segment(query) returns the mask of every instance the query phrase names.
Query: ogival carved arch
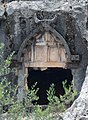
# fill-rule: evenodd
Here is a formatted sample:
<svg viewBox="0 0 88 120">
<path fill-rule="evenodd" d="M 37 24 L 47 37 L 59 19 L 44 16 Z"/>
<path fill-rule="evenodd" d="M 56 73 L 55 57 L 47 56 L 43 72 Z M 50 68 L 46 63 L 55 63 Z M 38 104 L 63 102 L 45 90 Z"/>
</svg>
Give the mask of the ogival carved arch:
<svg viewBox="0 0 88 120">
<path fill-rule="evenodd" d="M 64 38 L 54 29 L 50 26 L 48 25 L 43 25 L 45 26 L 40 26 L 33 31 L 31 31 L 33 32 L 28 35 L 30 36 L 27 36 L 27 37 L 23 42 L 21 45 L 17 55 L 17 59 L 20 63 L 21 59 L 21 57 L 24 50 L 27 44 L 30 44 L 30 46 L 33 42 L 33 38 L 37 35 L 45 31 L 48 32 L 52 33 L 57 39 L 59 43 L 60 41 L 64 46 L 67 56 L 68 56 L 67 61 L 67 62 L 71 62 L 71 55 L 69 47 Z"/>
</svg>

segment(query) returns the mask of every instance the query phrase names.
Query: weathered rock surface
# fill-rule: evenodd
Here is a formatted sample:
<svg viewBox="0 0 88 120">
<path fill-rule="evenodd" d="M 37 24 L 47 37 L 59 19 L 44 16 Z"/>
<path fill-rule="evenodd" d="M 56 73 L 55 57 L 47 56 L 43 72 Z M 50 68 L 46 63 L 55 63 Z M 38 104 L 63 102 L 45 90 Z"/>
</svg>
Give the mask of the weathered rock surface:
<svg viewBox="0 0 88 120">
<path fill-rule="evenodd" d="M 10 15 L 14 13 L 15 11 L 19 11 L 20 10 L 24 17 L 24 15 L 27 17 L 31 16 L 30 15 L 30 11 L 32 10 L 39 11 L 37 10 L 44 11 L 57 11 L 61 10 L 71 13 L 74 18 L 76 18 L 77 24 L 78 24 L 80 29 L 81 29 L 81 32 L 86 39 L 87 39 L 87 36 L 88 32 L 86 30 L 86 25 L 85 23 L 87 19 L 88 15 L 86 9 L 87 11 L 86 7 L 88 3 L 87 4 L 87 0 L 82 0 L 84 1 L 80 0 L 79 1 L 75 0 L 58 0 L 60 1 L 56 0 L 52 1 L 53 0 L 47 0 L 49 1 L 44 0 L 41 0 L 37 1 L 18 1 L 20 2 L 16 1 L 13 1 L 3 5 L 0 5 L 0 16 L 3 16 L 6 10 L 6 12 L 9 16 Z"/>
<path fill-rule="evenodd" d="M 83 84 L 82 89 L 79 96 L 74 102 L 72 106 L 63 114 L 63 120 L 88 120 L 88 66 L 87 68 L 85 80 Z"/>
<path fill-rule="evenodd" d="M 86 29 L 86 22 L 88 22 L 88 10 L 86 9 L 88 6 L 88 1 L 86 0 L 68 0 L 70 1 L 64 0 L 50 0 L 52 1 L 42 0 L 44 1 L 40 0 L 42 1 L 18 1 L 20 2 L 15 1 L 2 5 L 0 5 L 0 18 L 4 16 L 5 14 L 3 13 L 7 13 L 7 16 L 10 16 L 14 14 L 15 17 L 14 18 L 15 25 L 14 26 L 14 34 L 15 38 L 13 42 L 13 43 L 17 43 L 14 46 L 16 45 L 21 42 L 19 42 L 20 32 L 21 32 L 20 27 L 20 23 L 19 19 L 20 17 L 19 15 L 21 15 L 21 17 L 26 18 L 24 19 L 23 20 L 24 22 L 22 23 L 27 23 L 25 21 L 25 19 L 28 18 L 32 17 L 34 15 L 34 11 L 41 11 L 56 12 L 62 10 L 60 11 L 65 11 L 69 13 L 75 20 L 76 21 L 75 23 L 77 27 L 76 29 L 80 32 L 81 36 L 88 40 L 88 29 Z M 88 67 L 87 69 L 85 81 L 82 88 L 81 92 L 79 96 L 74 102 L 72 106 L 64 113 L 63 114 L 63 119 L 66 120 L 88 120 Z M 83 52 L 82 48 L 78 50 L 78 48 L 79 42 L 77 42 L 80 38 L 78 37 L 76 42 L 78 43 L 74 46 L 76 46 L 77 54 L 79 50 L 80 54 L 82 51 L 82 55 L 86 54 L 85 53 L 85 51 Z M 74 72 L 74 70 L 73 69 L 74 75 L 75 76 L 79 79 L 80 77 L 78 76 L 82 74 L 80 73 L 84 73 L 79 68 L 79 72 L 78 70 Z M 29 26 L 33 26 L 32 25 L 34 21 L 31 21 L 30 19 L 29 23 L 32 24 Z M 24 31 L 25 34 L 25 29 L 22 28 L 22 32 Z M 75 73 L 78 71 L 77 76 Z M 29 25 L 28 23 L 26 26 Z M 24 26 L 23 26 L 24 28 L 26 27 Z M 84 56 L 83 60 L 85 58 Z M 30 30 L 32 31 L 31 28 Z M 82 42 L 84 45 L 83 41 Z M 22 24 L 24 25 L 26 24 Z M 0 36 L 1 38 L 1 34 Z M 63 22 L 64 24 L 64 21 Z M 22 34 L 23 36 L 23 33 Z M 17 40 L 19 41 L 16 41 Z M 14 42 L 15 41 L 17 42 Z M 81 82 L 81 79 L 80 80 Z M 79 83 L 79 80 L 78 81 Z"/>
</svg>

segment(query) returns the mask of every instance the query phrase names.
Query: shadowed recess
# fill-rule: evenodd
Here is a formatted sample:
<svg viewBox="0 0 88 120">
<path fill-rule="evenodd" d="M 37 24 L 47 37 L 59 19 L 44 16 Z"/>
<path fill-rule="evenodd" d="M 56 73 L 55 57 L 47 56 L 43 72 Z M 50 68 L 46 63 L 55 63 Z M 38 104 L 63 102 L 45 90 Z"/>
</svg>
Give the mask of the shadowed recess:
<svg viewBox="0 0 88 120">
<path fill-rule="evenodd" d="M 35 84 L 36 81 L 37 83 L 36 87 L 40 89 L 39 90 L 37 94 L 39 96 L 39 100 L 36 102 L 40 105 L 47 105 L 49 101 L 47 99 L 47 94 L 46 90 L 48 90 L 51 84 L 54 83 L 55 87 L 56 96 L 63 95 L 64 93 L 64 91 L 62 83 L 63 81 L 67 80 L 67 85 L 70 85 L 73 77 L 70 69 L 56 68 L 48 68 L 45 70 L 41 71 L 40 69 L 36 70 L 32 69 L 34 68 L 29 68 L 29 75 L 27 80 L 28 88 L 32 88 L 30 87 Z"/>
</svg>

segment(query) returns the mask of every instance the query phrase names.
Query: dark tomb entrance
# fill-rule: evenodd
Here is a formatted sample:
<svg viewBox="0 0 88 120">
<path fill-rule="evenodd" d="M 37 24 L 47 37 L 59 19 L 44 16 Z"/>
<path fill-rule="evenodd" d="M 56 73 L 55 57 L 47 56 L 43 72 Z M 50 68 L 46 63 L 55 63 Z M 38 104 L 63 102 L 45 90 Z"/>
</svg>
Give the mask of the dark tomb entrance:
<svg viewBox="0 0 88 120">
<path fill-rule="evenodd" d="M 33 86 L 35 83 L 36 81 L 37 83 L 36 87 L 40 89 L 39 90 L 37 94 L 39 96 L 39 100 L 36 102 L 40 105 L 47 105 L 48 103 L 47 97 L 47 93 L 46 90 L 48 90 L 51 84 L 54 83 L 55 87 L 56 96 L 60 97 L 59 96 L 60 94 L 63 95 L 64 93 L 64 91 L 62 83 L 63 81 L 67 80 L 67 85 L 70 85 L 73 77 L 72 76 L 71 71 L 70 69 L 56 68 L 48 68 L 45 70 L 38 69 L 36 70 L 32 68 L 31 67 L 28 71 L 29 75 L 27 80 L 28 84 L 28 88 L 32 88 L 30 87 Z"/>
</svg>

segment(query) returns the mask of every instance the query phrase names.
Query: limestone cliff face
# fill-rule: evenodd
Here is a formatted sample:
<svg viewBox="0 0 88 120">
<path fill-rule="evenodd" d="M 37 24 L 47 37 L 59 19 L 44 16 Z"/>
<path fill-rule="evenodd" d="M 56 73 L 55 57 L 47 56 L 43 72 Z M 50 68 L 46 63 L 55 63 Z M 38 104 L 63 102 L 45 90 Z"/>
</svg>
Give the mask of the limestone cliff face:
<svg viewBox="0 0 88 120">
<path fill-rule="evenodd" d="M 18 61 L 18 57 L 22 58 L 25 52 L 24 48 L 28 47 L 29 44 L 32 44 L 30 40 L 31 38 L 32 40 L 37 36 L 35 35 L 48 30 L 48 32 L 53 32 L 55 36 L 58 36 L 57 34 L 59 33 L 59 37 L 64 39 L 64 45 L 68 47 L 71 54 L 70 59 L 70 64 L 69 68 L 72 70 L 72 74 L 74 79 L 75 87 L 79 92 L 83 83 L 83 86 L 80 94 L 76 101 L 75 100 L 73 104 L 63 115 L 63 119 L 66 120 L 81 120 L 82 115 L 84 118 L 84 113 L 87 114 L 88 106 L 88 77 L 88 70 L 86 73 L 86 79 L 85 76 L 86 67 L 88 64 L 88 52 L 87 48 L 88 34 L 88 1 L 86 0 L 47 0 L 49 1 L 45 0 L 24 1 L 26 0 L 21 1 L 17 1 L 9 0 L 7 4 L 7 0 L 3 0 L 3 3 L 1 2 L 2 0 L 0 0 L 0 42 L 4 42 L 5 44 L 5 55 L 6 55 L 10 54 L 14 49 L 15 53 L 15 57 L 14 55 L 15 62 L 18 62 L 17 64 L 19 65 L 19 62 L 22 64 L 22 62 L 23 61 Z M 21 79 L 21 75 L 23 75 L 23 71 L 21 71 L 23 69 L 19 70 L 19 82 Z M 24 85 L 20 85 L 22 89 L 23 90 Z M 78 55 L 79 56 L 74 56 L 74 55 Z M 23 82 L 24 84 L 24 79 Z M 85 118 L 86 119 L 87 115 Z"/>
</svg>

